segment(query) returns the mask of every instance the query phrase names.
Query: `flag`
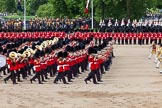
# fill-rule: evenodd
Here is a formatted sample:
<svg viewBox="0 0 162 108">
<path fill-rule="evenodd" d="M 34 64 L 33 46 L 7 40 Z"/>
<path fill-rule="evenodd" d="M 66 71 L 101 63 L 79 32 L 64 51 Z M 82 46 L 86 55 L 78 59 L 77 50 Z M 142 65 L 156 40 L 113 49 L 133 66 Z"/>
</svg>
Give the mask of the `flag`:
<svg viewBox="0 0 162 108">
<path fill-rule="evenodd" d="M 21 4 L 21 0 L 18 0 L 17 9 L 21 11 L 23 11 Z"/>
<path fill-rule="evenodd" d="M 84 11 L 86 15 L 87 14 L 89 13 L 88 7 L 89 7 L 90 0 L 87 0 L 86 7 Z"/>
</svg>

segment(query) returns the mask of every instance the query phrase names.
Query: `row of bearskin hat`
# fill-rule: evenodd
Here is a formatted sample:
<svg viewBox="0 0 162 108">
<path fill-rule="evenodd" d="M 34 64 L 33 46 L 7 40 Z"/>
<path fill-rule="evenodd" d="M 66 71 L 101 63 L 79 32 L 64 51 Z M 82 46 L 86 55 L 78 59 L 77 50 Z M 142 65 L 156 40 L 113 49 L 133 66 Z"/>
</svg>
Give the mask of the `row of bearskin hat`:
<svg viewBox="0 0 162 108">
<path fill-rule="evenodd" d="M 95 38 L 106 38 L 111 37 L 115 39 L 120 38 L 125 39 L 130 38 L 128 39 L 137 38 L 152 38 L 156 39 L 158 38 L 162 39 L 162 33 L 160 32 L 156 33 L 155 31 L 154 33 L 150 32 L 142 33 L 144 32 L 134 33 L 120 33 L 122 32 L 115 33 L 111 32 L 111 33 L 104 32 L 106 33 L 98 32 L 89 32 L 81 33 L 83 32 L 78 32 L 67 34 L 64 32 L 18 32 L 20 33 L 16 32 L 10 32 L 6 33 L 0 33 L 0 39 L 28 39 L 26 38 L 31 39 L 38 39 L 42 38 L 49 39 L 55 37 L 63 38 L 68 37 L 69 39 L 76 38 L 87 38 L 91 36 L 93 36 Z"/>
</svg>

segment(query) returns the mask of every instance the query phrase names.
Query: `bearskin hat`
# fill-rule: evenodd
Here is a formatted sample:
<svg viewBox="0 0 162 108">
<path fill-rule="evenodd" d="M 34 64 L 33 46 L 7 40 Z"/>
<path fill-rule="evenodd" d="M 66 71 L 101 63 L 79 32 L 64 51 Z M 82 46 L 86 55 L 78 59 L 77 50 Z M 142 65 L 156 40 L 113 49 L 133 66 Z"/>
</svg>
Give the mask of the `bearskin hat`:
<svg viewBox="0 0 162 108">
<path fill-rule="evenodd" d="M 45 53 L 50 54 L 52 51 L 52 49 L 50 48 L 46 48 L 45 51 Z"/>
<path fill-rule="evenodd" d="M 92 48 L 91 46 L 88 50 L 88 54 L 92 54 L 94 50 L 93 46 Z"/>
<path fill-rule="evenodd" d="M 57 57 L 60 58 L 58 57 L 63 57 L 63 52 L 61 50 L 59 53 L 58 51 Z"/>
<path fill-rule="evenodd" d="M 70 45 L 66 46 L 65 51 L 69 52 L 70 50 L 70 46 L 68 46 Z"/>
<path fill-rule="evenodd" d="M 65 52 L 63 52 L 63 56 L 65 59 L 68 55 L 68 54 L 65 50 Z"/>
<path fill-rule="evenodd" d="M 12 48 L 11 44 L 7 44 L 6 47 L 7 49 L 11 49 Z"/>
</svg>

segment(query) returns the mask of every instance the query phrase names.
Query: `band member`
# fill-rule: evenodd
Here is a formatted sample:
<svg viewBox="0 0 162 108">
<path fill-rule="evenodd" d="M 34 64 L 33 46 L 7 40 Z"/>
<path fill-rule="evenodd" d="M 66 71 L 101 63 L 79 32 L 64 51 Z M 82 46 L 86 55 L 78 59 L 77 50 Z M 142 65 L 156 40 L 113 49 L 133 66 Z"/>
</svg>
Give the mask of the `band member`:
<svg viewBox="0 0 162 108">
<path fill-rule="evenodd" d="M 162 63 L 162 44 L 160 44 L 157 50 L 157 61 L 156 68 L 159 68 L 160 66 L 161 61 Z"/>
<path fill-rule="evenodd" d="M 154 55 L 154 59 L 156 60 L 156 47 L 157 49 L 155 42 L 153 41 L 151 46 L 150 47 L 150 54 L 148 58 L 151 59 L 152 55 Z"/>
<path fill-rule="evenodd" d="M 6 81 L 8 81 L 11 78 L 12 81 L 13 82 L 13 84 L 18 84 L 16 83 L 16 70 L 18 69 L 16 68 L 16 58 L 17 58 L 17 53 L 12 51 L 12 52 L 9 53 L 9 58 L 10 60 L 8 61 L 9 64 L 8 64 L 8 67 L 10 71 L 10 75 L 6 77 L 4 80 L 6 84 Z M 9 61 L 10 61 L 10 62 Z"/>
<path fill-rule="evenodd" d="M 34 62 L 34 66 L 35 76 L 34 74 L 33 78 L 30 79 L 31 83 L 33 82 L 31 81 L 35 81 L 36 77 L 38 79 L 38 83 L 41 84 L 43 84 L 40 79 L 41 71 L 41 65 L 39 57 L 39 52 L 38 50 L 35 54 L 34 59 L 35 57 Z"/>
<path fill-rule="evenodd" d="M 68 82 L 72 82 L 71 78 L 72 80 L 72 72 L 70 70 L 70 59 L 68 58 L 68 54 L 69 53 L 65 52 L 63 54 L 64 59 L 64 63 L 65 63 L 63 67 L 65 71 L 65 73 L 67 76 Z"/>
<path fill-rule="evenodd" d="M 156 67 L 159 68 L 160 67 L 160 72 L 162 75 L 162 68 L 161 70 L 162 66 L 162 45 L 161 43 L 160 46 L 158 54 L 158 61 Z M 161 66 L 160 66 L 160 65 L 161 65 Z"/>
<path fill-rule="evenodd" d="M 63 59 L 63 52 L 59 52 L 58 54 L 57 67 L 58 74 L 55 79 L 54 82 L 56 84 L 57 84 L 59 79 L 62 79 L 63 83 L 66 84 L 70 84 L 66 82 L 65 76 L 65 72 L 64 67 L 65 63 Z"/>
<path fill-rule="evenodd" d="M 89 67 L 91 71 L 86 79 L 84 80 L 87 85 L 87 81 L 90 81 L 92 77 L 93 80 L 93 83 L 96 84 L 100 84 L 98 83 L 97 83 L 96 79 L 96 75 L 98 67 L 95 66 L 98 66 L 94 64 L 96 64 L 96 59 L 97 59 L 94 54 L 95 53 L 94 48 L 90 47 L 92 48 L 89 48 L 88 52 L 89 54 L 89 58 L 88 59 L 89 63 Z"/>
</svg>

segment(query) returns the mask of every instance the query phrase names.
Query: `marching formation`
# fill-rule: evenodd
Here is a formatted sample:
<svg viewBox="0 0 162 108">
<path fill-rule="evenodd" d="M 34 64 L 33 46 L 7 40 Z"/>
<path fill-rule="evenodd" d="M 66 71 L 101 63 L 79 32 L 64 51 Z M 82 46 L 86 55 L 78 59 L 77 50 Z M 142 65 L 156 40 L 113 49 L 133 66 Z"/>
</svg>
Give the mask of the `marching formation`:
<svg viewBox="0 0 162 108">
<path fill-rule="evenodd" d="M 52 77 L 55 77 L 53 83 L 58 84 L 56 83 L 62 82 L 65 84 L 69 84 L 69 82 L 73 82 L 73 79 L 77 78 L 81 73 L 87 74 L 87 78 L 83 79 L 86 84 L 92 79 L 94 84 L 98 84 L 98 82 L 102 82 L 101 77 L 107 71 L 108 71 L 112 63 L 112 58 L 114 57 L 113 50 L 113 42 L 111 37 L 106 37 L 99 41 L 95 41 L 94 36 L 95 38 L 95 33 L 90 32 L 86 33 L 82 33 L 78 32 L 71 34 L 67 34 L 63 32 L 51 32 L 17 33 L 1 33 L 0 48 L 0 54 L 6 57 L 7 64 L 3 65 L 1 64 L 0 72 L 4 79 L 5 84 L 10 80 L 11 80 L 13 84 L 17 84 L 17 82 L 22 82 L 30 78 L 30 82 L 32 83 L 36 81 L 40 84 L 42 84 Z M 91 71 L 88 75 L 87 70 Z"/>
<path fill-rule="evenodd" d="M 162 33 L 160 32 L 146 32 L 134 33 L 130 32 L 128 33 L 116 32 L 118 33 L 110 32 L 77 32 L 71 33 L 67 35 L 67 33 L 63 32 L 0 32 L 0 40 L 2 40 L 6 38 L 10 40 L 15 39 L 24 39 L 28 38 L 33 40 L 43 38 L 48 39 L 52 37 L 50 36 L 58 37 L 62 39 L 66 36 L 67 38 L 71 39 L 76 38 L 80 38 L 84 39 L 88 37 L 86 36 L 92 35 L 93 37 L 96 41 L 97 42 L 101 43 L 102 40 L 108 38 L 113 38 L 113 39 L 116 43 L 117 44 L 137 44 L 142 45 L 147 44 L 147 45 L 152 43 L 153 41 L 157 44 L 162 42 Z"/>
</svg>

